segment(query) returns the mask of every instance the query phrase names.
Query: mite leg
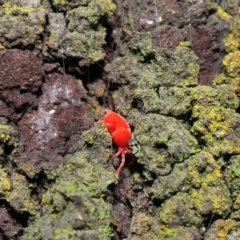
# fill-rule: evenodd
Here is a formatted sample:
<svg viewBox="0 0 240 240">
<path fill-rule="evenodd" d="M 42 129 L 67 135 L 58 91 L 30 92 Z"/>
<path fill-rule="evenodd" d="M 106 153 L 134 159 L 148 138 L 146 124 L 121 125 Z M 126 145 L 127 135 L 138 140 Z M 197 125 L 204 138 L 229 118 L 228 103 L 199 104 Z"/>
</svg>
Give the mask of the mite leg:
<svg viewBox="0 0 240 240">
<path fill-rule="evenodd" d="M 113 159 L 119 156 L 122 152 L 121 148 L 120 150 L 119 148 L 118 151 L 116 154 L 112 155 L 111 159 L 112 158 Z"/>
<path fill-rule="evenodd" d="M 120 155 L 122 156 L 121 163 L 116 172 L 117 175 L 119 175 L 121 171 L 125 164 L 125 154 L 123 153 Z"/>
</svg>

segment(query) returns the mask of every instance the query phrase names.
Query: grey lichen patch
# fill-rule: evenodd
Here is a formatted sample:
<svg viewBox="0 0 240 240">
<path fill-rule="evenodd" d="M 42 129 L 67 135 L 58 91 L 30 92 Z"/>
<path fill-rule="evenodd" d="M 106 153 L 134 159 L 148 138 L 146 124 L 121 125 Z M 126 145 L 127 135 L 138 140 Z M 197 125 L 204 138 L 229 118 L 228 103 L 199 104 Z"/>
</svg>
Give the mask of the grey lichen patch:
<svg viewBox="0 0 240 240">
<path fill-rule="evenodd" d="M 116 183 L 117 177 L 113 168 L 107 168 L 110 148 L 107 150 L 109 146 L 109 136 L 103 127 L 99 126 L 83 133 L 81 139 L 72 150 L 78 148 L 82 149 L 73 155 L 66 156 L 66 162 L 56 170 L 57 180 L 47 191 L 42 197 L 43 213 L 41 217 L 37 218 L 35 224 L 28 227 L 23 239 L 28 239 L 34 232 L 39 238 L 48 239 L 79 239 L 83 238 L 92 239 L 111 239 L 113 232 L 111 225 L 113 221 L 111 213 L 111 207 L 109 203 L 105 202 L 104 197 L 106 196 L 109 186 Z"/>
<path fill-rule="evenodd" d="M 35 4 L 32 4 L 31 1 L 6 1 L 0 8 L 0 26 L 1 24 L 0 33 L 0 42 L 3 47 L 8 48 L 15 47 L 20 45 L 25 46 L 37 46 L 40 42 L 40 36 L 44 30 L 44 26 L 46 22 L 46 9 L 42 6 L 40 1 L 35 1 Z"/>
</svg>

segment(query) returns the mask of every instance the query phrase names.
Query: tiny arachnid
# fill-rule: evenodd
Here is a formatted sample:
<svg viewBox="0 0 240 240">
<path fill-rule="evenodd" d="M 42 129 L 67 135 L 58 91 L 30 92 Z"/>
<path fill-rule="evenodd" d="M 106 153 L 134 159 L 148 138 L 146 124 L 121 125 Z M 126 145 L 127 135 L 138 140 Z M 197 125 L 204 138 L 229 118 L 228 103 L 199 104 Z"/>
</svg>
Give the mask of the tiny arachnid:
<svg viewBox="0 0 240 240">
<path fill-rule="evenodd" d="M 112 111 L 107 109 L 103 120 L 96 122 L 96 124 L 101 123 L 107 128 L 111 135 L 114 142 L 118 147 L 118 152 L 111 157 L 114 158 L 120 155 L 121 155 L 121 163 L 116 172 L 119 175 L 121 171 L 125 164 L 125 155 L 129 154 L 133 156 L 135 158 L 134 159 L 131 163 L 135 162 L 136 158 L 132 152 L 132 150 L 129 144 L 130 141 L 132 137 L 132 134 L 130 126 L 124 117 Z"/>
</svg>

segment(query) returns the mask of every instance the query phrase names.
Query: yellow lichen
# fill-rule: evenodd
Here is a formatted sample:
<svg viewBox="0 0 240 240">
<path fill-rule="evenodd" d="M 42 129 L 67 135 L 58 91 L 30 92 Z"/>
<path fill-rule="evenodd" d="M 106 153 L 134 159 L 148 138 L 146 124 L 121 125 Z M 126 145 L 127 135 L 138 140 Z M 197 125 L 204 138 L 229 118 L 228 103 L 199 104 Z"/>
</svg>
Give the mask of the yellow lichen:
<svg viewBox="0 0 240 240">
<path fill-rule="evenodd" d="M 10 15 L 14 13 L 20 12 L 21 13 L 28 14 L 30 12 L 35 12 L 39 11 L 39 8 L 35 8 L 27 7 L 20 6 L 16 4 L 5 3 L 3 4 L 4 12 L 6 15 Z"/>
<path fill-rule="evenodd" d="M 228 51 L 232 51 L 238 49 L 240 45 L 239 39 L 232 33 L 230 33 L 227 38 L 226 38 L 224 42 L 226 49 L 228 49 Z"/>
<path fill-rule="evenodd" d="M 3 181 L 3 185 L 5 189 L 5 190 L 9 191 L 11 189 L 11 185 L 10 181 L 6 178 L 4 178 Z"/>
<path fill-rule="evenodd" d="M 225 220 L 227 221 L 221 221 L 223 222 L 219 223 L 217 230 L 217 236 L 222 239 L 226 239 L 228 234 L 233 227 L 235 226 L 235 222 L 233 220 L 229 219 Z"/>
<path fill-rule="evenodd" d="M 232 52 L 238 50 L 240 45 L 240 20 L 239 18 L 232 20 L 230 27 L 230 32 L 224 42 L 225 47 L 228 52 Z"/>
<path fill-rule="evenodd" d="M 230 22 L 232 18 L 233 17 L 226 12 L 219 6 L 217 8 L 217 13 L 218 17 L 219 17 L 223 20 L 227 22 Z"/>
<path fill-rule="evenodd" d="M 66 3 L 66 1 L 64 0 L 54 0 L 54 2 L 53 0 L 54 4 L 59 5 L 65 5 Z"/>
<path fill-rule="evenodd" d="M 223 62 L 223 66 L 224 65 L 227 71 L 229 76 L 234 77 L 240 73 L 240 51 L 235 51 L 230 53 L 224 58 Z"/>
<path fill-rule="evenodd" d="M 1 126 L 0 124 L 0 142 L 11 144 L 14 144 L 14 139 L 13 134 L 14 136 L 14 130 L 11 126 L 2 124 Z"/>
</svg>

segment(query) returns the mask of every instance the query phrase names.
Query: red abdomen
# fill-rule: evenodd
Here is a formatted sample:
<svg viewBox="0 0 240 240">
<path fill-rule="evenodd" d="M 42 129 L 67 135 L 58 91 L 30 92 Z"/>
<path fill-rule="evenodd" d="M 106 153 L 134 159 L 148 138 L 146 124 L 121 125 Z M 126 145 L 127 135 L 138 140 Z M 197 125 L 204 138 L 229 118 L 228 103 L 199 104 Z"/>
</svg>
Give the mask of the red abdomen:
<svg viewBox="0 0 240 240">
<path fill-rule="evenodd" d="M 125 118 L 124 118 L 120 115 L 112 111 L 108 110 L 107 109 L 107 113 L 105 116 L 103 120 L 104 125 L 106 126 L 108 130 L 112 135 L 113 141 L 120 147 L 127 147 L 132 135 L 131 132 L 130 126 L 129 125 Z"/>
</svg>

